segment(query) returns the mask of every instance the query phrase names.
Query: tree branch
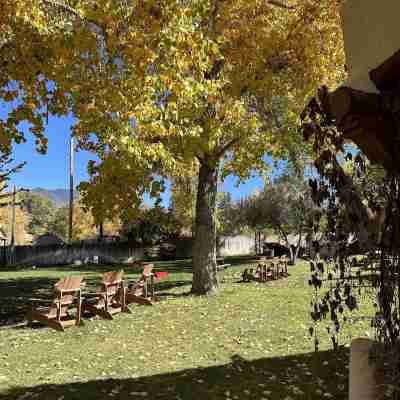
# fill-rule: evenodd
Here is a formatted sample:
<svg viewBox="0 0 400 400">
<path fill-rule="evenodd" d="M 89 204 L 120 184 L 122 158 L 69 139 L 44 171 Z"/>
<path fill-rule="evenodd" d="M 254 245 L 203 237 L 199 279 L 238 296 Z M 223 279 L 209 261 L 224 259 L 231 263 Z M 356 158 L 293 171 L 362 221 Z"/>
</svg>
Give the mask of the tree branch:
<svg viewBox="0 0 400 400">
<path fill-rule="evenodd" d="M 70 6 L 64 3 L 54 0 L 42 0 L 43 3 L 49 6 L 60 8 L 66 12 L 74 15 L 82 20 L 84 19 L 79 13 L 79 12 L 74 9 Z"/>
<path fill-rule="evenodd" d="M 211 32 L 213 32 L 215 27 L 215 22 L 218 14 L 219 6 L 219 0 L 214 0 L 213 4 L 213 8 L 210 19 L 208 25 L 210 33 Z"/>
<path fill-rule="evenodd" d="M 283 229 L 280 223 L 278 223 L 277 226 L 278 230 L 280 233 L 283 239 L 284 239 L 288 246 L 289 244 L 289 243 L 287 235 Z"/>
<path fill-rule="evenodd" d="M 1 182 L 7 179 L 8 176 L 17 172 L 21 169 L 26 165 L 26 162 L 23 162 L 6 171 L 0 173 L 0 182 Z"/>
<path fill-rule="evenodd" d="M 65 12 L 72 15 L 76 17 L 83 22 L 86 22 L 87 24 L 91 24 L 100 29 L 105 40 L 107 41 L 108 36 L 105 27 L 98 22 L 94 20 L 83 17 L 79 12 L 67 4 L 66 3 L 55 0 L 42 0 L 43 3 L 48 6 L 61 9 Z"/>
<path fill-rule="evenodd" d="M 217 150 L 216 156 L 215 154 L 216 159 L 220 159 L 224 154 L 227 151 L 234 145 L 238 142 L 239 142 L 240 138 L 234 138 L 222 147 L 221 149 Z"/>
<path fill-rule="evenodd" d="M 297 8 L 294 6 L 290 6 L 281 2 L 282 1 L 274 0 L 268 0 L 267 3 L 273 6 L 274 6 L 289 10 L 293 10 Z"/>
</svg>

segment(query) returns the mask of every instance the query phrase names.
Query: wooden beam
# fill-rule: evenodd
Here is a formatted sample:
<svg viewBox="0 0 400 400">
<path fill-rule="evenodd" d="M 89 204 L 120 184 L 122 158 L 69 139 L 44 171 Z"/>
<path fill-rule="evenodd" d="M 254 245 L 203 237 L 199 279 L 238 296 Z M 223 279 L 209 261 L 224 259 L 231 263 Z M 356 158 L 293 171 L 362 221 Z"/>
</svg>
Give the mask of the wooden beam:
<svg viewBox="0 0 400 400">
<path fill-rule="evenodd" d="M 274 6 L 275 6 L 286 9 L 291 10 L 293 10 L 297 7 L 293 6 L 290 6 L 286 4 L 282 1 L 274 0 L 268 0 L 268 3 Z"/>
<path fill-rule="evenodd" d="M 371 79 L 379 90 L 383 92 L 392 91 L 396 89 L 400 88 L 400 49 L 398 51 L 376 68 L 370 71 L 369 75 Z"/>
<path fill-rule="evenodd" d="M 352 88 L 343 86 L 328 95 L 328 102 L 329 110 L 336 120 L 337 124 L 341 124 L 342 120 L 349 114 L 367 114 L 374 113 L 374 114 L 383 112 L 383 100 L 382 96 L 378 94 L 368 93 L 353 89 Z"/>
<path fill-rule="evenodd" d="M 389 111 L 384 108 L 383 101 L 383 97 L 379 94 L 367 93 L 347 87 L 342 87 L 328 94 L 327 111 L 332 115 L 335 120 L 335 124 L 342 133 L 344 139 L 351 140 L 359 147 L 372 163 L 383 165 L 386 169 L 392 169 L 394 166 L 394 139 L 396 135 L 396 127 L 392 116 Z"/>
<path fill-rule="evenodd" d="M 391 169 L 395 166 L 394 162 L 393 145 L 393 139 L 395 131 L 394 126 L 390 118 L 386 118 L 379 114 L 370 114 L 362 116 L 350 116 L 342 125 L 344 139 L 353 141 L 363 152 L 372 163 L 382 165 L 387 169 Z"/>
</svg>

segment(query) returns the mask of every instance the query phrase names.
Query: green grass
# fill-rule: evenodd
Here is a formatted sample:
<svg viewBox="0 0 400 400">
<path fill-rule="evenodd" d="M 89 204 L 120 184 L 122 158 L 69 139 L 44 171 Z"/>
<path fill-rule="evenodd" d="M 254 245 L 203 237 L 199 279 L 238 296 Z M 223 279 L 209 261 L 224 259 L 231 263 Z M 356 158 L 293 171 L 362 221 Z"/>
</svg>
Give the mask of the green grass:
<svg viewBox="0 0 400 400">
<path fill-rule="evenodd" d="M 154 307 L 131 306 L 132 314 L 117 314 L 114 320 L 86 319 L 83 327 L 73 327 L 62 333 L 45 328 L 18 328 L 0 329 L 0 399 L 129 399 L 267 399 L 274 400 L 334 398 L 347 400 L 348 348 L 344 347 L 338 352 L 332 352 L 328 337 L 322 334 L 321 352 L 315 354 L 308 334 L 311 291 L 307 285 L 308 267 L 304 263 L 290 268 L 290 278 L 264 284 L 252 283 L 238 283 L 246 260 L 236 259 L 231 268 L 221 273 L 221 293 L 213 297 L 195 297 L 190 295 L 191 271 L 189 261 L 164 262 L 156 263 L 156 270 L 167 270 L 171 275 L 158 286 L 163 300 Z M 78 271 L 72 267 L 0 272 L 0 325 L 13 324 L 22 320 L 29 297 L 46 297 L 59 277 L 79 273 L 84 274 L 89 286 L 96 286 L 102 272 L 110 268 L 82 269 Z M 353 335 L 363 334 L 365 326 L 352 326 Z"/>
</svg>

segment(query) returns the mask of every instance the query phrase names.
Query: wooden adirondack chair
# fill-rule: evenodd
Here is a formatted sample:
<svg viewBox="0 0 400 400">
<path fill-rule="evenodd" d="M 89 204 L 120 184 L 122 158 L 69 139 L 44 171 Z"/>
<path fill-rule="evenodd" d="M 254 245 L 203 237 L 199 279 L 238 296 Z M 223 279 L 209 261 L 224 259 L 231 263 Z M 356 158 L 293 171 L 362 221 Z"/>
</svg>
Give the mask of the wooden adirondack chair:
<svg viewBox="0 0 400 400">
<path fill-rule="evenodd" d="M 259 264 L 256 270 L 256 275 L 255 273 L 256 279 L 260 282 L 266 282 L 272 279 L 274 279 L 274 264 L 272 263 L 267 263 L 263 264 Z"/>
<path fill-rule="evenodd" d="M 99 288 L 98 292 L 85 294 L 85 298 L 82 304 L 82 312 L 87 312 L 98 315 L 106 319 L 113 319 L 112 315 L 121 312 L 130 312 L 126 303 L 126 290 L 123 279 L 124 271 L 114 271 L 112 272 L 108 272 L 103 274 L 101 287 Z"/>
<path fill-rule="evenodd" d="M 33 306 L 27 315 L 28 324 L 30 324 L 34 321 L 38 321 L 60 331 L 64 331 L 64 328 L 73 325 L 81 325 L 81 285 L 83 277 L 79 276 L 65 277 L 55 284 L 54 289 L 54 300 L 35 300 L 36 302 L 45 303 L 49 305 Z M 77 310 L 75 318 L 72 318 L 69 314 L 70 308 L 76 303 Z"/>
<path fill-rule="evenodd" d="M 254 273 L 253 268 L 246 268 L 242 274 L 242 281 L 245 282 L 257 281 L 258 282 L 266 282 L 272 279 L 276 279 L 273 277 L 275 276 L 274 271 L 274 267 L 273 263 L 270 263 L 269 266 L 266 264 L 258 264 L 256 269 Z"/>
<path fill-rule="evenodd" d="M 128 304 L 135 303 L 146 305 L 152 305 L 156 300 L 154 293 L 154 275 L 152 271 L 155 265 L 152 264 L 145 264 L 143 270 L 141 278 L 137 281 L 130 284 L 128 288 L 126 299 Z"/>
</svg>

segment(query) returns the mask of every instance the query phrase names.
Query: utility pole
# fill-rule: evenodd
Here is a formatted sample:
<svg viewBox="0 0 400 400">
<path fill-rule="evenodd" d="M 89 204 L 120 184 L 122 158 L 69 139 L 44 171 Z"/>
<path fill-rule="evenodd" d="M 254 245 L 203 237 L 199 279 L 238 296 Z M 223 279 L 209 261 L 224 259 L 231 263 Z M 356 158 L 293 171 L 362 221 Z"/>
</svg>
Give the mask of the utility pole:
<svg viewBox="0 0 400 400">
<path fill-rule="evenodd" d="M 69 165 L 70 179 L 70 189 L 69 210 L 69 232 L 68 241 L 70 245 L 72 243 L 73 225 L 73 204 L 74 182 L 74 142 L 73 138 L 71 138 L 70 143 L 70 161 Z"/>
<path fill-rule="evenodd" d="M 10 264 L 12 264 L 13 263 L 15 246 L 15 229 L 16 215 L 15 211 L 16 201 L 16 187 L 14 184 L 13 188 L 12 197 L 12 206 L 11 227 L 10 248 L 10 255 L 9 253 L 10 260 Z"/>
</svg>

